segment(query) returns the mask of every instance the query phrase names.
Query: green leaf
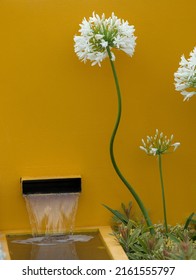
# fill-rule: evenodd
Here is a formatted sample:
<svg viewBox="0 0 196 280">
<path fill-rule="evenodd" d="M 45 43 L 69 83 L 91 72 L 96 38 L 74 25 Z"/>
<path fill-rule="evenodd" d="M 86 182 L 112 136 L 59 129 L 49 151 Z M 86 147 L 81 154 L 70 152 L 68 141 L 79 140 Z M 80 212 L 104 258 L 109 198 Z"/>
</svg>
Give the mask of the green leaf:
<svg viewBox="0 0 196 280">
<path fill-rule="evenodd" d="M 118 211 L 113 209 L 108 206 L 103 204 L 103 206 L 107 209 L 116 217 L 124 224 L 127 225 L 128 221 L 128 219 L 122 214 Z"/>
<path fill-rule="evenodd" d="M 177 243 L 180 243 L 180 241 L 176 236 L 171 233 L 168 233 L 167 236 L 173 241 Z"/>
<path fill-rule="evenodd" d="M 146 245 L 145 241 L 140 238 L 138 238 L 138 242 L 139 242 L 143 250 L 143 251 L 147 253 L 148 251 L 147 245 Z"/>
<path fill-rule="evenodd" d="M 184 226 L 184 229 L 187 229 L 190 223 L 195 224 L 196 224 L 196 220 L 191 219 L 195 216 L 196 216 L 196 215 L 194 212 L 192 213 L 191 214 L 187 219 Z"/>
</svg>

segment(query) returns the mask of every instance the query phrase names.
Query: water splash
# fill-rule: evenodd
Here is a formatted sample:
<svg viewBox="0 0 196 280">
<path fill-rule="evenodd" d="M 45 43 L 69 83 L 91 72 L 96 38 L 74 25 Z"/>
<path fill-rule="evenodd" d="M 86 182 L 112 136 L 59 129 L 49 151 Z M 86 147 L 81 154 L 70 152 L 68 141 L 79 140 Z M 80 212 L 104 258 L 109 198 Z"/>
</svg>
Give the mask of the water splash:
<svg viewBox="0 0 196 280">
<path fill-rule="evenodd" d="M 46 238 L 43 236 L 41 236 L 18 240 L 14 240 L 12 241 L 13 243 L 24 244 L 33 244 L 39 246 L 51 246 L 55 245 L 59 243 L 63 243 L 82 242 L 86 242 L 90 241 L 94 237 L 90 235 L 80 234 L 76 234 L 74 235 L 69 235 L 51 236 L 47 238 Z"/>
<path fill-rule="evenodd" d="M 28 255 L 27 259 L 36 260 L 79 260 L 82 255 L 88 253 L 88 249 L 91 243 L 93 247 L 101 248 L 96 244 L 98 235 L 94 232 L 88 233 L 84 233 L 60 235 L 51 235 L 45 236 L 47 235 L 38 236 L 34 237 L 30 235 L 17 235 L 8 237 L 8 242 L 10 249 L 12 259 L 25 259 Z M 85 250 L 86 247 L 87 253 Z"/>
<path fill-rule="evenodd" d="M 26 204 L 30 222 L 32 229 L 32 235 L 35 236 L 42 234 L 49 235 L 53 235 L 65 233 L 72 233 L 73 231 L 79 196 L 79 193 L 59 193 L 57 194 L 38 194 L 26 195 L 24 196 Z"/>
</svg>

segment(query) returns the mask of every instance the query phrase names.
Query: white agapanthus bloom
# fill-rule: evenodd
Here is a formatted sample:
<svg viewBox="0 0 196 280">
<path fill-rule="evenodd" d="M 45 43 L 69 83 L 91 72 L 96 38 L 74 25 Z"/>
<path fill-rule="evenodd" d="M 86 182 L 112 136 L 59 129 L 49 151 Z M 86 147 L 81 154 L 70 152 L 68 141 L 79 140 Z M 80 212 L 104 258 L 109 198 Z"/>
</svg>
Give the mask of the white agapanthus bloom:
<svg viewBox="0 0 196 280">
<path fill-rule="evenodd" d="M 182 54 L 181 60 L 179 64 L 180 66 L 177 71 L 178 72 L 174 73 L 175 87 L 176 90 L 181 92 L 181 93 L 184 97 L 184 101 L 187 100 L 189 100 L 189 98 L 196 94 L 196 46 L 190 54 L 190 56 L 187 60 Z"/>
<path fill-rule="evenodd" d="M 179 142 L 173 143 L 172 144 L 173 136 L 172 134 L 170 138 L 167 138 L 167 136 L 164 136 L 162 132 L 160 134 L 157 128 L 154 136 L 147 136 L 147 138 L 146 143 L 142 138 L 142 146 L 140 146 L 140 149 L 145 151 L 148 155 L 152 155 L 155 156 L 155 155 L 167 153 L 170 148 L 172 147 L 174 152 L 180 145 L 180 143 Z"/>
<path fill-rule="evenodd" d="M 119 49 L 132 56 L 134 52 L 136 43 L 136 38 L 134 35 L 135 28 L 126 21 L 117 18 L 113 12 L 110 18 L 106 18 L 103 13 L 101 17 L 93 12 L 92 18 L 91 16 L 88 21 L 84 18 L 80 27 L 80 35 L 74 35 L 74 48 L 77 55 L 81 61 L 85 62 L 88 60 L 92 62 L 92 66 L 97 64 L 101 67 L 101 63 L 108 55 L 107 49 L 109 46 L 110 50 L 113 48 Z M 111 51 L 112 59 L 115 60 L 115 55 Z"/>
</svg>

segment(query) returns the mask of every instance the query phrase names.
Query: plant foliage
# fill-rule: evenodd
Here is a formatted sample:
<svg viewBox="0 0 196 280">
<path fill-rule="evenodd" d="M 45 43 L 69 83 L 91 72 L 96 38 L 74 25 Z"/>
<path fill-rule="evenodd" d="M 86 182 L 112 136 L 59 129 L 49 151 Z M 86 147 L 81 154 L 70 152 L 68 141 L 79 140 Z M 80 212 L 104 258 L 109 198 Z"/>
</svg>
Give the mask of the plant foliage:
<svg viewBox="0 0 196 280">
<path fill-rule="evenodd" d="M 114 221 L 113 233 L 118 242 L 120 243 L 124 250 L 130 260 L 196 260 L 196 227 L 194 221 L 191 223 L 193 215 L 188 218 L 191 218 L 186 220 L 190 223 L 185 222 L 186 227 L 181 225 L 176 225 L 174 226 L 168 225 L 168 233 L 166 233 L 165 228 L 163 224 L 155 224 L 154 227 L 155 234 L 153 235 L 150 234 L 149 229 L 144 222 L 140 221 L 135 221 L 131 216 L 130 207 L 130 203 L 127 209 L 123 203 L 122 206 L 123 214 L 115 210 L 113 219 Z M 126 220 L 121 217 L 127 217 L 127 222 L 123 222 Z"/>
</svg>

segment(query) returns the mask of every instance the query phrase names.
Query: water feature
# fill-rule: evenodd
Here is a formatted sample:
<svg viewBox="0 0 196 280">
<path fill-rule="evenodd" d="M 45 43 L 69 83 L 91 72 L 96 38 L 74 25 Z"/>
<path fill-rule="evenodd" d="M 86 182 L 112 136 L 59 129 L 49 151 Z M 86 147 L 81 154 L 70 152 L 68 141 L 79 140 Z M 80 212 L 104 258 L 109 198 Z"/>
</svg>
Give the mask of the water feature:
<svg viewBox="0 0 196 280">
<path fill-rule="evenodd" d="M 75 218 L 77 210 L 78 202 L 81 190 L 81 178 L 54 178 L 52 179 L 22 179 L 21 182 L 23 195 L 25 200 L 32 231 L 32 235 L 7 235 L 7 240 L 10 253 L 11 259 L 42 259 L 47 260 L 52 259 L 57 260 L 62 259 L 67 260 L 90 259 L 111 259 L 102 241 L 98 232 L 83 233 L 73 234 Z"/>
<path fill-rule="evenodd" d="M 22 190 L 23 194 L 25 200 L 30 222 L 32 229 L 32 234 L 35 236 L 43 233 L 46 235 L 67 233 L 71 233 L 73 230 L 78 203 L 79 196 L 81 191 L 81 177 L 75 177 L 73 178 L 59 178 L 37 179 L 21 179 Z"/>
<path fill-rule="evenodd" d="M 22 234 L 18 235 L 12 234 L 7 235 L 7 242 L 11 259 L 14 260 L 107 260 L 111 259 L 111 255 L 109 254 L 108 250 L 105 246 L 101 237 L 99 231 L 91 231 L 87 232 L 80 232 L 69 235 L 63 235 L 53 236 L 51 235 L 48 239 L 44 236 L 40 236 L 34 237 L 28 234 Z"/>
<path fill-rule="evenodd" d="M 61 193 L 57 194 L 33 194 L 24 196 L 26 203 L 27 209 L 32 230 L 32 234 L 35 236 L 42 234 L 48 235 L 53 234 L 72 233 L 74 228 L 75 217 L 78 205 L 79 193 Z"/>
</svg>

